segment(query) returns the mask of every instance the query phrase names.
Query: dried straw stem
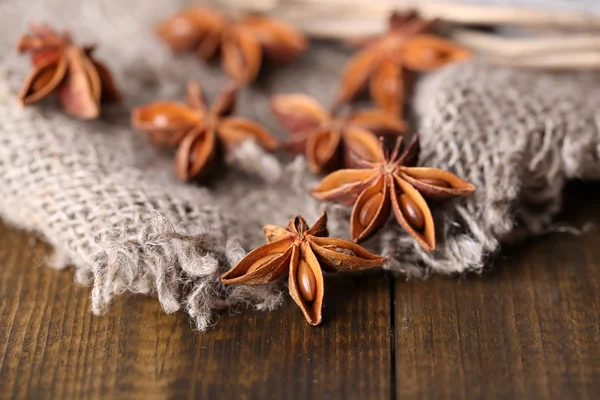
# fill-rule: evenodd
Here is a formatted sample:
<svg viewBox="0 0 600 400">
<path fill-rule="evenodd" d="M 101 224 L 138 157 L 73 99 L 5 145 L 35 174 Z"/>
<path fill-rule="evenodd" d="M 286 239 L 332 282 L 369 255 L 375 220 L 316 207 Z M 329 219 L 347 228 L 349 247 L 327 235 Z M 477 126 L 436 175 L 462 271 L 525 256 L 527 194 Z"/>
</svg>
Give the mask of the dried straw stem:
<svg viewBox="0 0 600 400">
<path fill-rule="evenodd" d="M 277 6 L 268 11 L 274 15 L 285 20 L 312 35 L 319 37 L 348 39 L 356 36 L 377 34 L 384 30 L 391 12 L 415 9 L 423 18 L 437 19 L 456 24 L 468 26 L 474 25 L 481 26 L 510 25 L 532 28 L 557 28 L 575 31 L 593 31 L 600 32 L 600 17 L 571 12 L 538 10 L 517 7 L 497 6 L 486 6 L 470 4 L 430 2 L 391 2 L 383 0 L 373 0 L 357 3 L 345 0 L 281 0 Z"/>
</svg>

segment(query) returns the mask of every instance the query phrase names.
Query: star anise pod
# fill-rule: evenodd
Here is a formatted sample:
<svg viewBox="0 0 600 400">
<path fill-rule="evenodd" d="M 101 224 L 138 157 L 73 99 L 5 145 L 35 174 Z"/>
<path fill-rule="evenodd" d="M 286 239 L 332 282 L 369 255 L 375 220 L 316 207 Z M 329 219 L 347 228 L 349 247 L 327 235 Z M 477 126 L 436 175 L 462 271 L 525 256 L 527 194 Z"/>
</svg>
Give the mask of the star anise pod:
<svg viewBox="0 0 600 400">
<path fill-rule="evenodd" d="M 266 225 L 263 229 L 269 243 L 259 247 L 249 253 L 234 267 L 221 277 L 224 284 L 262 284 L 274 281 L 288 272 L 288 281 L 289 293 L 303 312 L 307 321 L 313 325 L 318 325 L 322 319 L 321 311 L 324 292 L 324 287 L 322 270 L 330 272 L 353 271 L 380 266 L 387 260 L 383 257 L 373 254 L 356 244 L 342 239 L 328 238 L 327 223 L 327 216 L 324 212 L 320 219 L 310 228 L 302 217 L 298 216 L 290 220 L 285 229 L 274 225 Z"/>
<path fill-rule="evenodd" d="M 377 135 L 402 135 L 406 128 L 406 124 L 396 117 L 384 111 L 376 109 L 360 111 L 345 117 L 338 116 L 335 112 L 327 112 L 315 99 L 303 94 L 275 95 L 271 102 L 272 109 L 284 128 L 292 132 L 286 148 L 295 153 L 305 153 L 309 168 L 314 173 L 335 170 L 343 164 L 347 167 L 353 167 L 352 161 L 358 158 L 372 161 L 376 160 L 380 153 L 380 144 Z"/>
<path fill-rule="evenodd" d="M 368 86 L 371 98 L 379 107 L 395 115 L 402 115 L 406 83 L 405 74 L 405 69 L 421 72 L 434 70 L 449 63 L 468 58 L 471 54 L 468 50 L 450 41 L 435 35 L 424 33 L 431 25 L 431 21 L 420 19 L 413 14 L 394 14 L 391 19 L 389 30 L 383 36 L 368 41 L 365 48 L 353 56 L 348 62 L 342 73 L 340 88 L 336 102 L 343 103 L 353 100 L 364 88 Z"/>
<path fill-rule="evenodd" d="M 381 152 L 380 161 L 374 162 L 363 161 L 362 169 L 343 169 L 326 176 L 320 184 L 312 190 L 312 195 L 319 199 L 332 201 L 345 205 L 354 205 L 351 214 L 350 229 L 351 239 L 356 242 L 366 239 L 383 226 L 392 210 L 398 223 L 427 251 L 433 251 L 436 247 L 434 222 L 427 200 L 437 201 L 459 196 L 465 197 L 475 190 L 475 186 L 444 170 L 425 167 L 415 167 L 419 153 L 419 137 L 415 134 L 407 149 L 400 154 L 400 139 L 398 139 L 391 155 Z"/>
<path fill-rule="evenodd" d="M 157 26 L 157 34 L 173 51 L 178 52 L 195 50 L 202 59 L 208 60 L 220 53 L 223 68 L 228 75 L 241 82 L 248 83 L 255 79 L 259 71 L 263 56 L 271 61 L 279 63 L 293 61 L 307 46 L 307 40 L 303 35 L 288 25 L 270 18 L 255 16 L 248 16 L 237 20 L 228 17 L 216 11 L 205 8 L 196 7 L 180 12 Z"/>
<path fill-rule="evenodd" d="M 243 141 L 249 139 L 255 140 L 260 146 L 269 151 L 273 151 L 278 147 L 278 143 L 265 128 L 254 122 L 245 118 L 230 116 L 234 109 L 237 89 L 237 85 L 233 84 L 228 86 L 209 109 L 205 104 L 200 85 L 195 82 L 189 82 L 187 89 L 187 104 L 168 101 L 154 102 L 134 109 L 132 113 L 132 126 L 144 133 L 154 146 L 168 148 L 177 147 L 175 158 L 175 173 L 181 179 L 187 181 L 202 175 L 217 156 L 232 149 Z"/>
<path fill-rule="evenodd" d="M 67 113 L 77 118 L 84 119 L 93 119 L 98 117 L 100 112 L 100 104 L 102 100 L 113 101 L 120 101 L 120 95 L 106 66 L 92 57 L 93 47 L 81 47 L 74 44 L 68 33 L 59 34 L 47 25 L 30 24 L 30 34 L 23 35 L 20 39 L 17 46 L 20 53 L 29 53 L 34 69 L 26 79 L 18 95 L 20 103 L 25 106 L 35 103 L 55 92 L 60 103 Z"/>
</svg>

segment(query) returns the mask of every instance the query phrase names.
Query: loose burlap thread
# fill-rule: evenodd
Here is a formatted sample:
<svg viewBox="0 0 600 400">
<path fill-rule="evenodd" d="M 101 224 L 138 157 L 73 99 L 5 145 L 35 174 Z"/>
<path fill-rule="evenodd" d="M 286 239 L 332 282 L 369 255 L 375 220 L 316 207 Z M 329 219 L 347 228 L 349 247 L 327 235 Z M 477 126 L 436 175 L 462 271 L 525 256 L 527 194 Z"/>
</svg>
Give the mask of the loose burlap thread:
<svg viewBox="0 0 600 400">
<path fill-rule="evenodd" d="M 153 25 L 181 7 L 184 1 L 158 2 L 106 0 L 82 4 L 76 0 L 30 1 L 6 0 L 0 4 L 2 19 L 0 42 L 0 182 L 0 214 L 5 221 L 40 235 L 56 249 L 51 265 L 57 268 L 73 267 L 77 282 L 92 286 L 92 312 L 101 314 L 116 295 L 125 292 L 155 294 L 166 313 L 184 309 L 193 319 L 198 330 L 205 330 L 213 322 L 214 310 L 247 302 L 259 309 L 273 309 L 285 298 L 280 285 L 224 287 L 218 277 L 251 249 L 263 243 L 261 227 L 267 223 L 283 225 L 294 215 L 302 215 L 312 224 L 324 209 L 329 213 L 331 235 L 348 238 L 348 208 L 317 202 L 305 192 L 319 180 L 307 172 L 302 157 L 287 161 L 282 155 L 267 155 L 251 142 L 245 143 L 227 158 L 227 166 L 206 186 L 182 184 L 175 179 L 171 166 L 172 154 L 154 150 L 129 127 L 129 108 L 159 99 L 181 99 L 187 79 L 198 79 L 213 98 L 227 80 L 217 68 L 202 66 L 194 56 L 173 57 L 153 36 Z M 499 249 L 500 244 L 543 232 L 560 207 L 563 184 L 570 178 L 596 179 L 600 175 L 599 154 L 600 93 L 597 75 L 582 73 L 555 74 L 496 68 L 473 61 L 434 72 L 418 83 L 414 97 L 416 120 L 422 143 L 421 164 L 450 170 L 478 187 L 469 199 L 448 202 L 434 210 L 439 248 L 434 253 L 426 253 L 392 221 L 365 246 L 388 257 L 386 268 L 408 278 L 481 270 L 488 257 Z M 50 22 L 59 29 L 70 27 L 78 42 L 99 44 L 97 56 L 111 67 L 126 99 L 124 103 L 106 108 L 100 121 L 81 122 L 63 115 L 53 100 L 24 110 L 17 105 L 16 93 L 29 68 L 27 57 L 17 57 L 14 45 L 30 20 Z M 328 104 L 335 90 L 337 77 L 350 51 L 330 44 L 315 44 L 298 62 L 284 68 L 270 70 L 257 83 L 241 92 L 239 114 L 256 120 L 284 138 L 268 108 L 271 93 L 305 92 Z"/>
</svg>

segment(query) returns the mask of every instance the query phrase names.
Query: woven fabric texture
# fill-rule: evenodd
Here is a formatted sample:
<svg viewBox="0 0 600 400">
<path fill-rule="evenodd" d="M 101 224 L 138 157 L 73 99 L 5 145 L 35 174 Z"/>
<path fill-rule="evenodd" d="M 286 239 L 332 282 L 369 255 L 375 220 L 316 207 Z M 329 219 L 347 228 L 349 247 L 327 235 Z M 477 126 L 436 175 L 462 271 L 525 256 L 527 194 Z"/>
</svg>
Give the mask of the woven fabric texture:
<svg viewBox="0 0 600 400">
<path fill-rule="evenodd" d="M 155 294 L 166 312 L 187 311 L 200 331 L 212 325 L 214 310 L 242 303 L 252 304 L 259 309 L 274 309 L 284 298 L 281 285 L 224 288 L 218 278 L 249 250 L 263 243 L 261 226 L 268 223 L 283 225 L 297 213 L 313 223 L 324 209 L 329 212 L 331 236 L 348 237 L 349 208 L 316 202 L 305 192 L 320 179 L 308 173 L 303 159 L 264 154 L 257 146 L 246 142 L 228 157 L 227 164 L 207 186 L 180 184 L 171 169 L 172 154 L 153 150 L 129 126 L 129 110 L 134 106 L 158 99 L 182 99 L 187 79 L 199 79 L 209 96 L 216 96 L 227 80 L 218 69 L 204 66 L 192 55 L 174 58 L 153 36 L 153 25 L 181 7 L 184 1 L 161 2 L 106 0 L 91 3 L 72 0 L 4 0 L 0 5 L 3 23 L 0 27 L 0 141 L 0 216 L 13 225 L 35 232 L 54 246 L 56 253 L 52 263 L 56 268 L 73 267 L 77 282 L 92 286 L 92 312 L 102 313 L 115 295 L 125 292 Z M 498 250 L 500 244 L 544 231 L 560 207 L 563 184 L 570 178 L 598 179 L 600 99 L 596 74 L 548 74 L 493 68 L 475 61 L 446 68 L 423 79 L 415 90 L 415 118 L 422 140 L 421 164 L 450 170 L 478 186 L 474 196 L 435 208 L 438 250 L 428 255 L 392 221 L 365 246 L 390 258 L 385 268 L 407 277 L 425 277 L 433 273 L 458 273 L 481 270 L 488 256 Z M 108 63 L 126 99 L 123 104 L 107 107 L 99 121 L 81 122 L 63 115 L 53 101 L 25 109 L 18 107 L 15 95 L 29 68 L 27 57 L 17 57 L 14 45 L 29 21 L 47 21 L 61 29 L 69 27 L 78 43 L 98 43 L 97 58 Z M 328 104 L 335 90 L 337 75 L 351 52 L 333 45 L 315 44 L 296 64 L 267 72 L 257 83 L 241 92 L 238 114 L 255 119 L 284 138 L 268 108 L 271 93 L 305 92 Z"/>
</svg>

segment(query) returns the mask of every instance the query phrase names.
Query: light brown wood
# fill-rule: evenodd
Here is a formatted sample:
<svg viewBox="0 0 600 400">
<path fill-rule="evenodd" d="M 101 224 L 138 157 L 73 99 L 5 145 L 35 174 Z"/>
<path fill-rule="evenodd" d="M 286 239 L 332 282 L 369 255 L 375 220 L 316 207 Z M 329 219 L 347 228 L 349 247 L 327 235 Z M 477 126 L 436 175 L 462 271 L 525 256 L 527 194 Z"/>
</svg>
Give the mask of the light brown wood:
<svg viewBox="0 0 600 400">
<path fill-rule="evenodd" d="M 462 2 L 456 1 L 372 0 L 365 4 L 363 1 L 335 0 L 286 0 L 276 4 L 271 8 L 265 7 L 260 8 L 271 15 L 287 22 L 305 33 L 314 37 L 330 39 L 348 39 L 379 34 L 385 30 L 389 16 L 392 11 L 416 10 L 422 18 L 440 20 L 454 25 L 479 27 L 484 26 L 494 27 L 499 26 L 521 27 L 529 29 L 551 29 L 570 32 L 600 32 L 600 18 L 594 13 L 584 12 L 585 6 L 559 10 L 538 8 L 531 8 L 499 4 L 475 4 L 471 1 Z M 250 9 L 245 2 L 237 4 L 235 0 L 219 0 L 227 2 L 229 6 L 238 12 Z"/>
</svg>

